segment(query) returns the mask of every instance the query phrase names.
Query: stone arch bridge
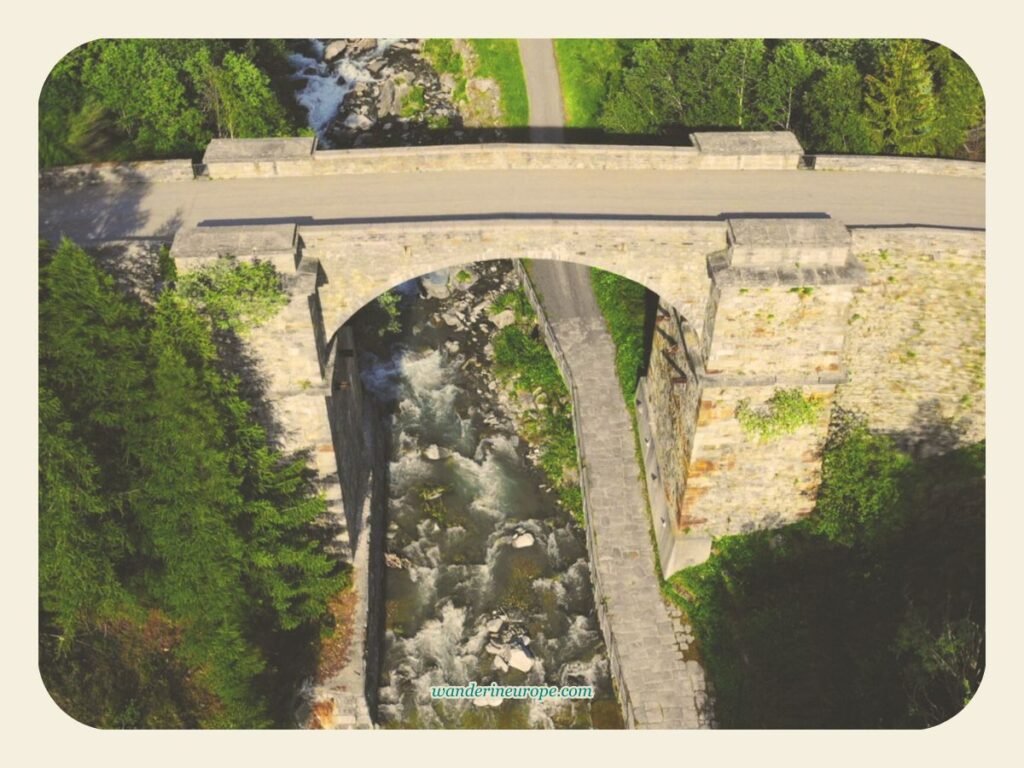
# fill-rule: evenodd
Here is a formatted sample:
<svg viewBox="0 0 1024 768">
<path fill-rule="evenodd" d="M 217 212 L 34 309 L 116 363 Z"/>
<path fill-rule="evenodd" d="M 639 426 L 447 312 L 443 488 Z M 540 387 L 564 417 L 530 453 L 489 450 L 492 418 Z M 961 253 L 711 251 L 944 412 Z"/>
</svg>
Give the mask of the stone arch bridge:
<svg viewBox="0 0 1024 768">
<path fill-rule="evenodd" d="M 365 723 L 379 644 L 379 580 L 365 574 L 383 555 L 383 538 L 369 525 L 368 480 L 372 459 L 364 442 L 362 398 L 352 336 L 344 324 L 359 308 L 396 284 L 439 269 L 490 259 L 527 259 L 601 267 L 645 285 L 659 296 L 647 373 L 639 390 L 637 410 L 658 561 L 664 576 L 707 557 L 712 536 L 778 525 L 807 513 L 814 505 L 828 414 L 780 440 L 765 444 L 743 433 L 736 418 L 738 403 L 764 404 L 778 388 L 795 387 L 829 405 L 850 382 L 850 360 L 858 360 L 853 399 L 905 419 L 904 402 L 932 396 L 946 403 L 971 386 L 973 415 L 983 417 L 983 388 L 978 390 L 976 351 L 960 343 L 963 321 L 984 294 L 984 165 L 894 158 L 805 157 L 791 134 L 694 134 L 692 147 L 590 147 L 571 145 L 492 145 L 319 152 L 311 139 L 214 141 L 200 167 L 185 161 L 82 167 L 44 173 L 40 194 L 40 235 L 68 235 L 84 244 L 125 239 L 169 240 L 180 271 L 226 256 L 270 260 L 285 275 L 290 301 L 281 313 L 249 336 L 286 449 L 310 448 L 332 513 L 348 527 L 366 632 L 354 632 L 351 664 L 326 686 L 339 725 Z M 624 519 L 643 513 L 633 508 L 594 515 L 588 532 L 597 593 L 608 598 L 601 620 L 628 725 L 694 726 L 703 724 L 703 675 L 673 649 L 672 620 L 631 617 L 645 601 L 660 605 L 653 564 L 644 567 L 647 521 L 633 521 L 641 546 L 623 549 Z M 540 312 L 551 349 L 577 394 L 568 357 L 584 360 L 590 337 Z M 940 384 L 922 367 L 892 375 L 895 346 L 909 341 L 931 350 L 919 360 L 943 366 Z M 890 250 L 916 255 L 886 277 L 860 257 Z M 867 290 L 870 307 L 884 317 L 867 331 L 854 321 Z M 590 501 L 608 507 L 607 484 L 597 480 Z M 598 385 L 618 390 L 610 369 Z M 584 466 L 597 454 L 583 449 Z M 576 401 L 577 414 L 594 408 Z M 906 301 L 913 311 L 889 307 Z"/>
</svg>

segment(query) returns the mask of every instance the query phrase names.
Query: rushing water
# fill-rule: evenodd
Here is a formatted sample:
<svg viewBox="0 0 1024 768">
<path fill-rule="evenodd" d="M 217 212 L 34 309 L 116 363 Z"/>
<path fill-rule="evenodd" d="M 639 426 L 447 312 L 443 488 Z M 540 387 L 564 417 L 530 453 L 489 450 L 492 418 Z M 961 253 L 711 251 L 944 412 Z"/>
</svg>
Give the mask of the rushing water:
<svg viewBox="0 0 1024 768">
<path fill-rule="evenodd" d="M 401 727 L 621 727 L 621 720 L 609 677 L 605 650 L 595 613 L 584 534 L 546 486 L 543 474 L 533 465 L 496 388 L 484 347 L 494 329 L 485 310 L 487 299 L 515 281 L 508 262 L 472 265 L 478 279 L 472 286 L 445 299 L 419 299 L 417 282 L 403 285 L 402 332 L 380 337 L 381 312 L 371 306 L 353 320 L 363 350 L 361 364 L 366 390 L 381 402 L 391 446 L 387 549 L 391 563 L 385 575 L 386 631 L 378 717 L 385 725 Z M 592 685 L 594 701 L 536 701 L 507 699 L 494 708 L 479 702 L 431 700 L 430 686 L 494 682 L 510 685 Z M 506 665 L 510 647 L 533 659 L 528 672 Z M 460 318 L 455 329 L 441 318 Z"/>
<path fill-rule="evenodd" d="M 342 58 L 330 64 L 324 60 L 325 42 L 320 39 L 310 39 L 309 43 L 311 55 L 294 51 L 288 58 L 294 72 L 293 79 L 301 82 L 302 86 L 296 94 L 297 102 L 307 109 L 309 125 L 322 141 L 327 128 L 338 115 L 339 109 L 346 96 L 361 82 L 373 82 L 377 77 L 367 69 L 367 62 L 388 48 L 396 39 L 379 39 L 377 48 L 356 57 Z"/>
</svg>

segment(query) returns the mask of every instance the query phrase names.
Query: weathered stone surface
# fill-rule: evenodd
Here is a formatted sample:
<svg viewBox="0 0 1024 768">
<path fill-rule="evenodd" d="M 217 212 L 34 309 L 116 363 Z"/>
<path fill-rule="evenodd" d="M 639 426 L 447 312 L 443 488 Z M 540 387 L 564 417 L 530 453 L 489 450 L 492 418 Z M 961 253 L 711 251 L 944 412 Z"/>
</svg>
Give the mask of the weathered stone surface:
<svg viewBox="0 0 1024 768">
<path fill-rule="evenodd" d="M 985 163 L 976 161 L 905 157 L 840 155 L 817 155 L 812 157 L 814 171 L 851 171 L 891 173 L 918 173 L 936 175 L 965 176 L 979 178 L 985 178 Z"/>
</svg>

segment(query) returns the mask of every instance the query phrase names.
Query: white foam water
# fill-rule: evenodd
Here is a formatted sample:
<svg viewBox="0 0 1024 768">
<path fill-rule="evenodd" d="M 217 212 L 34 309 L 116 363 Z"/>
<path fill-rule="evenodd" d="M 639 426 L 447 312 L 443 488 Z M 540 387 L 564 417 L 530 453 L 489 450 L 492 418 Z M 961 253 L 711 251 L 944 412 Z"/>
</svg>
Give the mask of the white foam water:
<svg viewBox="0 0 1024 768">
<path fill-rule="evenodd" d="M 341 59 L 332 64 L 324 61 L 325 41 L 313 38 L 310 42 L 314 54 L 313 58 L 296 52 L 287 57 L 294 71 L 293 79 L 305 82 L 295 99 L 308 111 L 308 124 L 321 138 L 333 120 L 337 118 L 346 96 L 361 82 L 371 82 L 378 79 L 366 67 L 368 60 L 381 54 L 398 39 L 380 39 L 375 50 L 358 57 Z"/>
</svg>

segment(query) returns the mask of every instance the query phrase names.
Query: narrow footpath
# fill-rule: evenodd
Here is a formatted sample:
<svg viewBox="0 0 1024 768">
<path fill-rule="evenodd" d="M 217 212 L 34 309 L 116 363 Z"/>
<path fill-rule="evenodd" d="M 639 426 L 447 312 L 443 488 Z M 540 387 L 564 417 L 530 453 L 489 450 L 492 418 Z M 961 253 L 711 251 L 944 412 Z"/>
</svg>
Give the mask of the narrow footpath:
<svg viewBox="0 0 1024 768">
<path fill-rule="evenodd" d="M 640 470 L 636 460 L 632 425 L 616 378 L 614 345 L 594 296 L 587 267 L 563 262 L 533 261 L 530 274 L 576 387 L 575 417 L 578 422 L 586 499 L 593 574 L 597 598 L 604 601 L 602 624 L 627 725 L 639 728 L 697 728 L 711 725 L 703 671 L 697 662 L 683 659 L 693 635 L 675 608 L 667 604 L 659 589 Z M 552 141 L 553 121 L 563 121 L 560 90 L 552 40 L 519 40 L 530 105 L 532 140 Z M 535 118 L 534 104 L 542 105 Z"/>
</svg>

